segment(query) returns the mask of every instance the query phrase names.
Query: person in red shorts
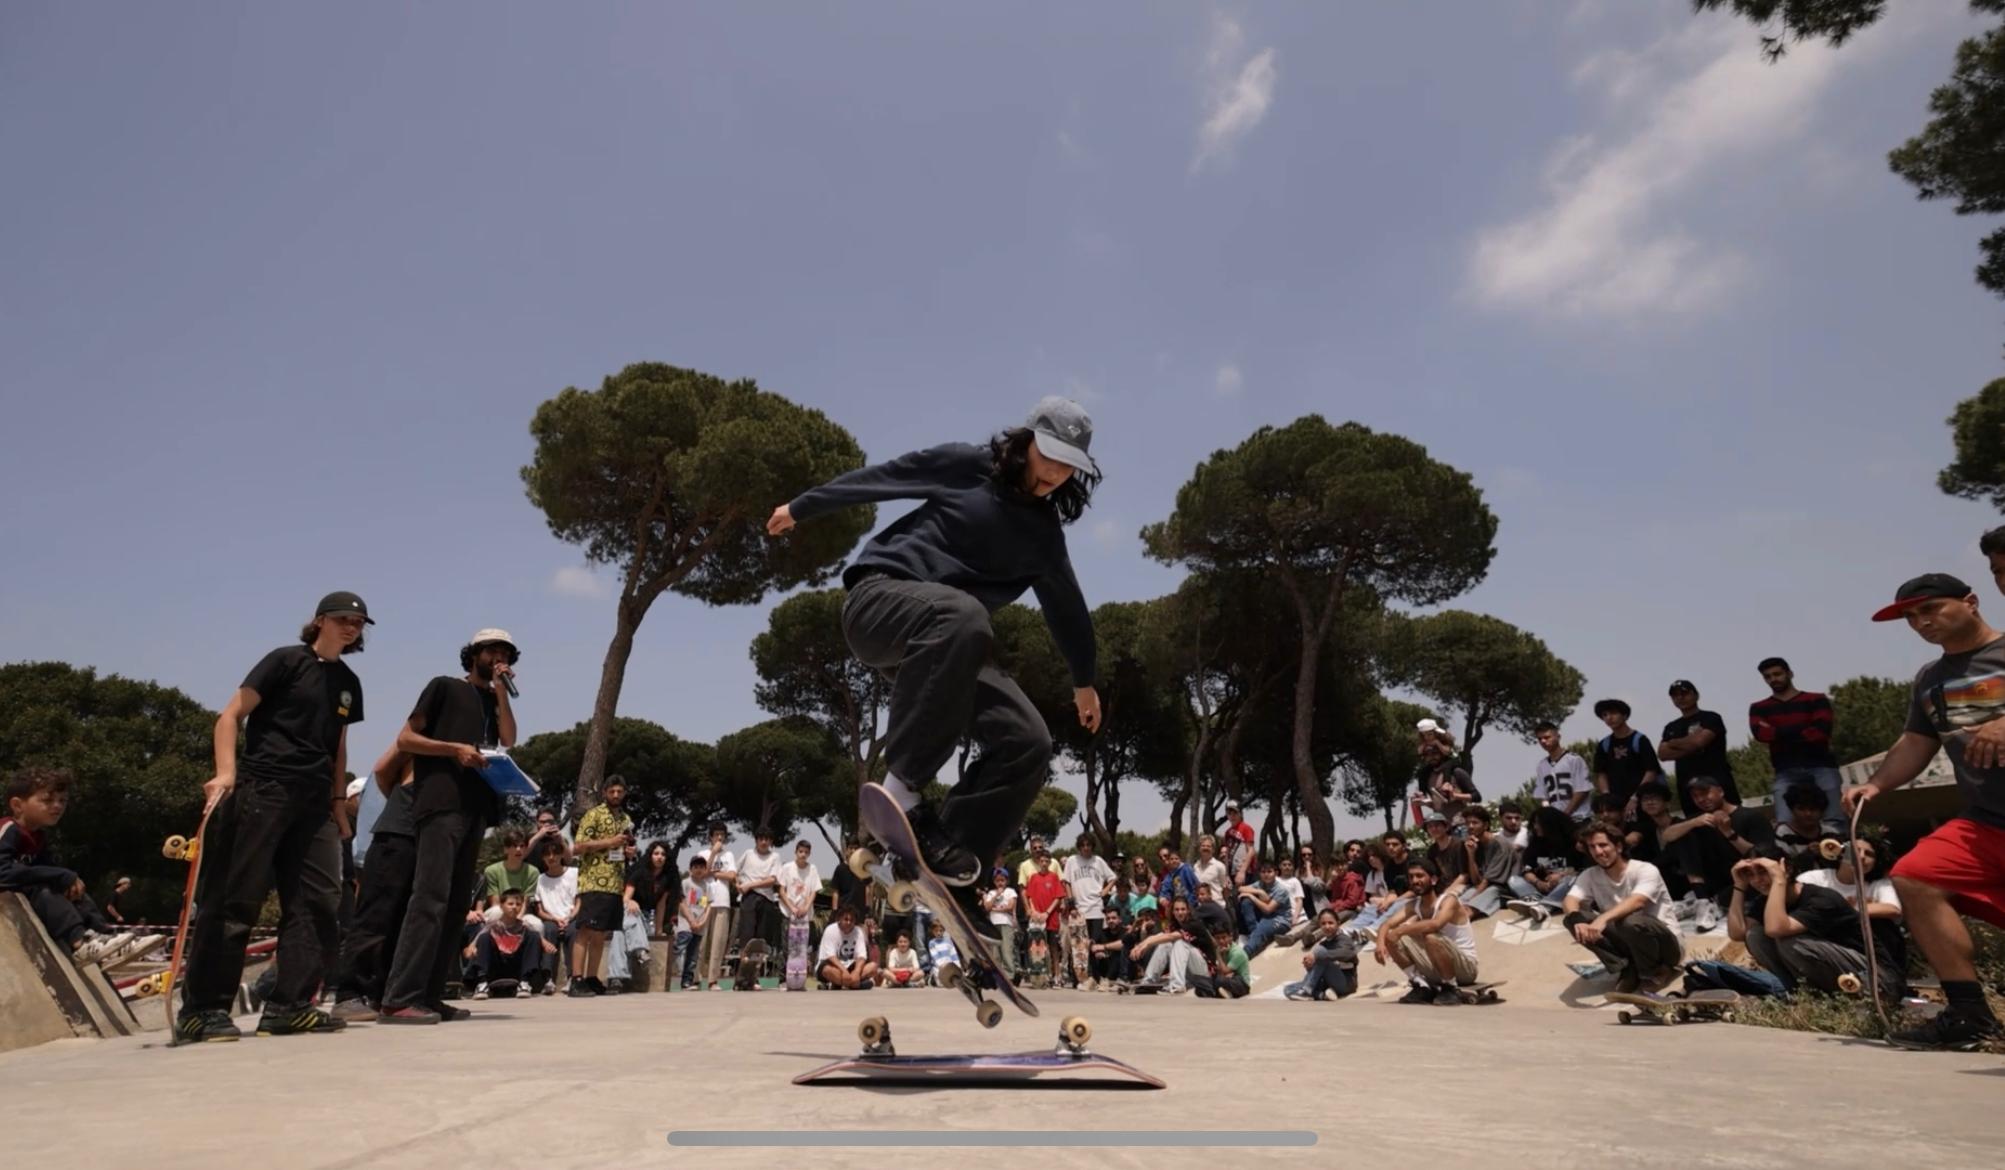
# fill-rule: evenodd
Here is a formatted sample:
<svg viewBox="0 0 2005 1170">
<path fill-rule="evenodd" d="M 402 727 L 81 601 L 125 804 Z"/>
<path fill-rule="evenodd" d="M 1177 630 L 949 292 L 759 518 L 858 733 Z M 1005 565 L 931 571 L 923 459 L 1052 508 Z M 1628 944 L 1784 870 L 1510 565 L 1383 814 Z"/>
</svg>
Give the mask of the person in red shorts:
<svg viewBox="0 0 2005 1170">
<path fill-rule="evenodd" d="M 1902 584 L 1893 603 L 1873 614 L 1873 621 L 1902 620 L 1943 655 L 1917 673 L 1906 728 L 1869 781 L 1842 793 L 1845 811 L 1913 780 L 1941 749 L 1947 752 L 1964 800 L 1964 811 L 1925 838 L 1893 867 L 1892 877 L 1905 909 L 1908 928 L 1941 980 L 1947 1003 L 1945 1010 L 1921 1024 L 1891 1033 L 1890 1042 L 1908 1048 L 1969 1050 L 2002 1032 L 1976 977 L 1971 936 L 1959 916 L 1966 914 L 2005 928 L 2005 636 L 1984 621 L 1969 585 L 1948 574 L 1930 573 Z"/>
</svg>

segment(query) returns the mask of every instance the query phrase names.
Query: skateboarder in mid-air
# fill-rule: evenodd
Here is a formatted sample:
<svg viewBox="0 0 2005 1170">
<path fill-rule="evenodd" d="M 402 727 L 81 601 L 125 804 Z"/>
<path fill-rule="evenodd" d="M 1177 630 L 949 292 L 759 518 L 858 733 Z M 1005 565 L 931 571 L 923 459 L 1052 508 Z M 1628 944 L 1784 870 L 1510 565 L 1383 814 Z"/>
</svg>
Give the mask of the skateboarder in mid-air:
<svg viewBox="0 0 2005 1170">
<path fill-rule="evenodd" d="M 1088 453 L 1093 423 L 1079 405 L 1055 396 L 1040 400 L 1024 426 L 1004 430 L 985 446 L 951 442 L 846 474 L 775 509 L 766 526 L 772 536 L 843 506 L 902 498 L 925 501 L 875 536 L 843 575 L 848 594 L 842 617 L 847 644 L 860 660 L 893 678 L 883 787 L 908 814 L 924 860 L 980 928 L 990 930 L 976 887 L 998 851 L 1017 833 L 1036 794 L 1046 784 L 1052 747 L 1048 727 L 1016 683 L 990 660 L 992 612 L 1032 589 L 1071 674 L 1078 719 L 1090 731 L 1100 724 L 1092 622 L 1067 554 L 1064 527 L 1081 517 L 1102 474 Z M 981 754 L 936 810 L 922 803 L 921 793 L 966 736 L 981 744 Z"/>
</svg>

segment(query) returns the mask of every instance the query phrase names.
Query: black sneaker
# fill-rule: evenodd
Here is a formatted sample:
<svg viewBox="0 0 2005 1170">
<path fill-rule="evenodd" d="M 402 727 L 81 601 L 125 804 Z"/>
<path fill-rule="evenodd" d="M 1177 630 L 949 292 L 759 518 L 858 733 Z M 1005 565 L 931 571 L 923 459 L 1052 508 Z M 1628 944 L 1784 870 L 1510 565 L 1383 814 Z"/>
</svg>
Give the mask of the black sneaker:
<svg viewBox="0 0 2005 1170">
<path fill-rule="evenodd" d="M 1892 1032 L 1888 1038 L 1890 1044 L 1905 1049 L 1946 1051 L 1972 1051 L 1985 1041 L 2001 1036 L 2000 1023 L 1987 1012 L 1974 1011 L 1950 1004 L 1935 1015 L 1912 1027 Z"/>
<path fill-rule="evenodd" d="M 340 1031 L 348 1027 L 346 1022 L 310 1004 L 289 1009 L 267 1004 L 257 1024 L 256 1035 L 263 1037 Z"/>
<path fill-rule="evenodd" d="M 423 1005 L 436 1014 L 442 1022 L 450 1022 L 466 1020 L 474 1014 L 468 1009 L 456 1007 L 442 1001 Z"/>
<path fill-rule="evenodd" d="M 926 865 L 945 885 L 958 888 L 975 884 L 982 875 L 983 865 L 981 859 L 953 839 L 944 828 L 933 810 L 922 804 L 908 811 L 907 815 Z"/>
<path fill-rule="evenodd" d="M 616 979 L 607 982 L 603 982 L 595 978 L 594 983 L 601 995 L 613 996 L 623 994 L 626 989 L 624 980 Z"/>
<path fill-rule="evenodd" d="M 1616 991 L 1626 994 L 1636 994 L 1641 990 L 1642 984 L 1641 976 L 1632 965 L 1623 969 L 1616 984 Z"/>
<path fill-rule="evenodd" d="M 174 1045 L 195 1043 L 236 1041 L 241 1038 L 242 1033 L 225 1010 L 185 1013 L 177 1022 L 173 1041 Z"/>
<path fill-rule="evenodd" d="M 1403 1004 L 1432 1004 L 1436 1002 L 1436 990 L 1424 983 L 1415 983 L 1410 988 L 1408 992 L 1396 1002 Z"/>
<path fill-rule="evenodd" d="M 992 947 L 1000 946 L 1001 940 L 1000 928 L 990 920 L 988 912 L 981 904 L 982 890 L 974 885 L 953 887 L 951 891 L 955 902 L 986 942 Z"/>
<path fill-rule="evenodd" d="M 565 994 L 571 998 L 589 998 L 596 997 L 597 993 L 590 986 L 588 982 L 582 979 L 572 978 Z"/>
<path fill-rule="evenodd" d="M 1433 993 L 1432 1003 L 1437 1006 L 1461 1006 L 1463 1001 L 1455 986 L 1443 985 Z"/>
</svg>

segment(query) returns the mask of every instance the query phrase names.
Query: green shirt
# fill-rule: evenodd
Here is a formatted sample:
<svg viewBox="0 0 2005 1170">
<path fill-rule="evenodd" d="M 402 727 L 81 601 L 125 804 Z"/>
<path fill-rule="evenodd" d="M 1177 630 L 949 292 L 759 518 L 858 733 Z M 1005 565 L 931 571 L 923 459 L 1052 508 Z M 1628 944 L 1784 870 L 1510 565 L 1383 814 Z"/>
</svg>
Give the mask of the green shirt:
<svg viewBox="0 0 2005 1170">
<path fill-rule="evenodd" d="M 504 861 L 498 861 L 488 866 L 483 872 L 484 880 L 484 896 L 499 899 L 503 892 L 510 889 L 520 890 L 526 899 L 534 895 L 540 871 L 527 865 L 516 871 L 507 871 Z"/>
<path fill-rule="evenodd" d="M 1234 943 L 1227 954 L 1226 962 L 1231 971 L 1235 975 L 1250 988 L 1250 964 L 1244 948 L 1239 943 Z"/>
<path fill-rule="evenodd" d="M 626 865 L 625 850 L 621 849 L 621 860 L 613 861 L 608 851 L 581 853 L 578 857 L 578 893 L 609 893 L 618 895 L 624 892 Z M 631 830 L 632 820 L 623 813 L 615 813 L 603 803 L 586 813 L 577 831 L 577 840 L 584 841 L 616 837 Z"/>
</svg>

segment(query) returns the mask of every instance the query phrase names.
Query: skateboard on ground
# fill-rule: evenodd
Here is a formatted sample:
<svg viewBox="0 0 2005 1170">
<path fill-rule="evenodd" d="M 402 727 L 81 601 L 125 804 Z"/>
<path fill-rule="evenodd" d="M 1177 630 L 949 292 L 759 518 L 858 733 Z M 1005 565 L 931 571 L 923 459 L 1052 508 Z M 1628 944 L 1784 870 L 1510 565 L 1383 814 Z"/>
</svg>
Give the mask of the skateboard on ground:
<svg viewBox="0 0 2005 1170">
<path fill-rule="evenodd" d="M 924 863 L 907 816 L 880 784 L 863 784 L 859 798 L 859 823 L 868 842 L 846 858 L 852 873 L 861 879 L 877 881 L 884 887 L 888 904 L 894 913 L 910 913 L 915 903 L 922 901 L 943 924 L 961 955 L 962 963 L 945 965 L 937 974 L 941 985 L 956 988 L 975 1005 L 977 1020 L 986 1028 L 995 1028 L 1002 1018 L 1002 1005 L 983 996 L 984 989 L 995 991 L 1025 1015 L 1036 1017 L 1039 1009 L 1013 986 L 998 964 L 987 938 L 976 929 L 949 889 Z"/>
<path fill-rule="evenodd" d="M 1492 982 L 1480 982 L 1468 985 L 1458 985 L 1454 989 L 1462 1003 L 1472 1005 L 1488 1005 L 1504 1002 L 1494 989 L 1504 985 L 1507 981 L 1500 980 Z"/>
<path fill-rule="evenodd" d="M 1107 1076 L 1125 1078 L 1130 1087 L 1167 1088 L 1164 1081 L 1118 1060 L 1091 1052 L 1086 1046 L 1092 1030 L 1082 1017 L 1064 1019 L 1057 1044 L 1052 1051 L 1005 1054 L 899 1055 L 893 1049 L 889 1024 L 884 1017 L 869 1017 L 859 1024 L 858 1035 L 864 1049 L 855 1057 L 836 1061 L 797 1076 L 793 1084 L 860 1082 L 897 1083 L 949 1083 L 967 1085 L 1020 1084 L 1047 1074 L 1072 1074 L 1058 1077 L 1058 1083 L 1107 1084 Z M 1105 1074 L 1098 1077 L 1077 1074 Z"/>
<path fill-rule="evenodd" d="M 176 996 L 184 970 L 189 947 L 191 928 L 208 828 L 214 808 L 205 811 L 192 838 L 175 835 L 167 838 L 162 845 L 163 857 L 188 862 L 188 872 L 173 946 L 168 967 L 160 979 L 157 992 L 163 999 L 171 1045 L 178 1042 L 178 1013 L 176 1009 Z"/>
<path fill-rule="evenodd" d="M 790 920 L 787 926 L 785 976 L 786 990 L 796 992 L 805 990 L 808 961 L 808 946 L 811 922 L 805 919 L 797 922 Z"/>
<path fill-rule="evenodd" d="M 1607 993 L 1607 1002 L 1628 1005 L 1638 1010 L 1624 1009 L 1618 1013 L 1618 1020 L 1625 1025 L 1641 1021 L 1670 1024 L 1709 1020 L 1731 1021 L 1740 997 L 1735 991 L 1723 990 L 1698 990 L 1682 997 L 1642 992 L 1630 993 L 1618 991 Z"/>
<path fill-rule="evenodd" d="M 763 939 L 754 939 L 746 942 L 740 950 L 734 975 L 733 990 L 744 991 L 759 990 L 759 981 L 763 974 L 770 952 L 768 944 Z"/>
</svg>

